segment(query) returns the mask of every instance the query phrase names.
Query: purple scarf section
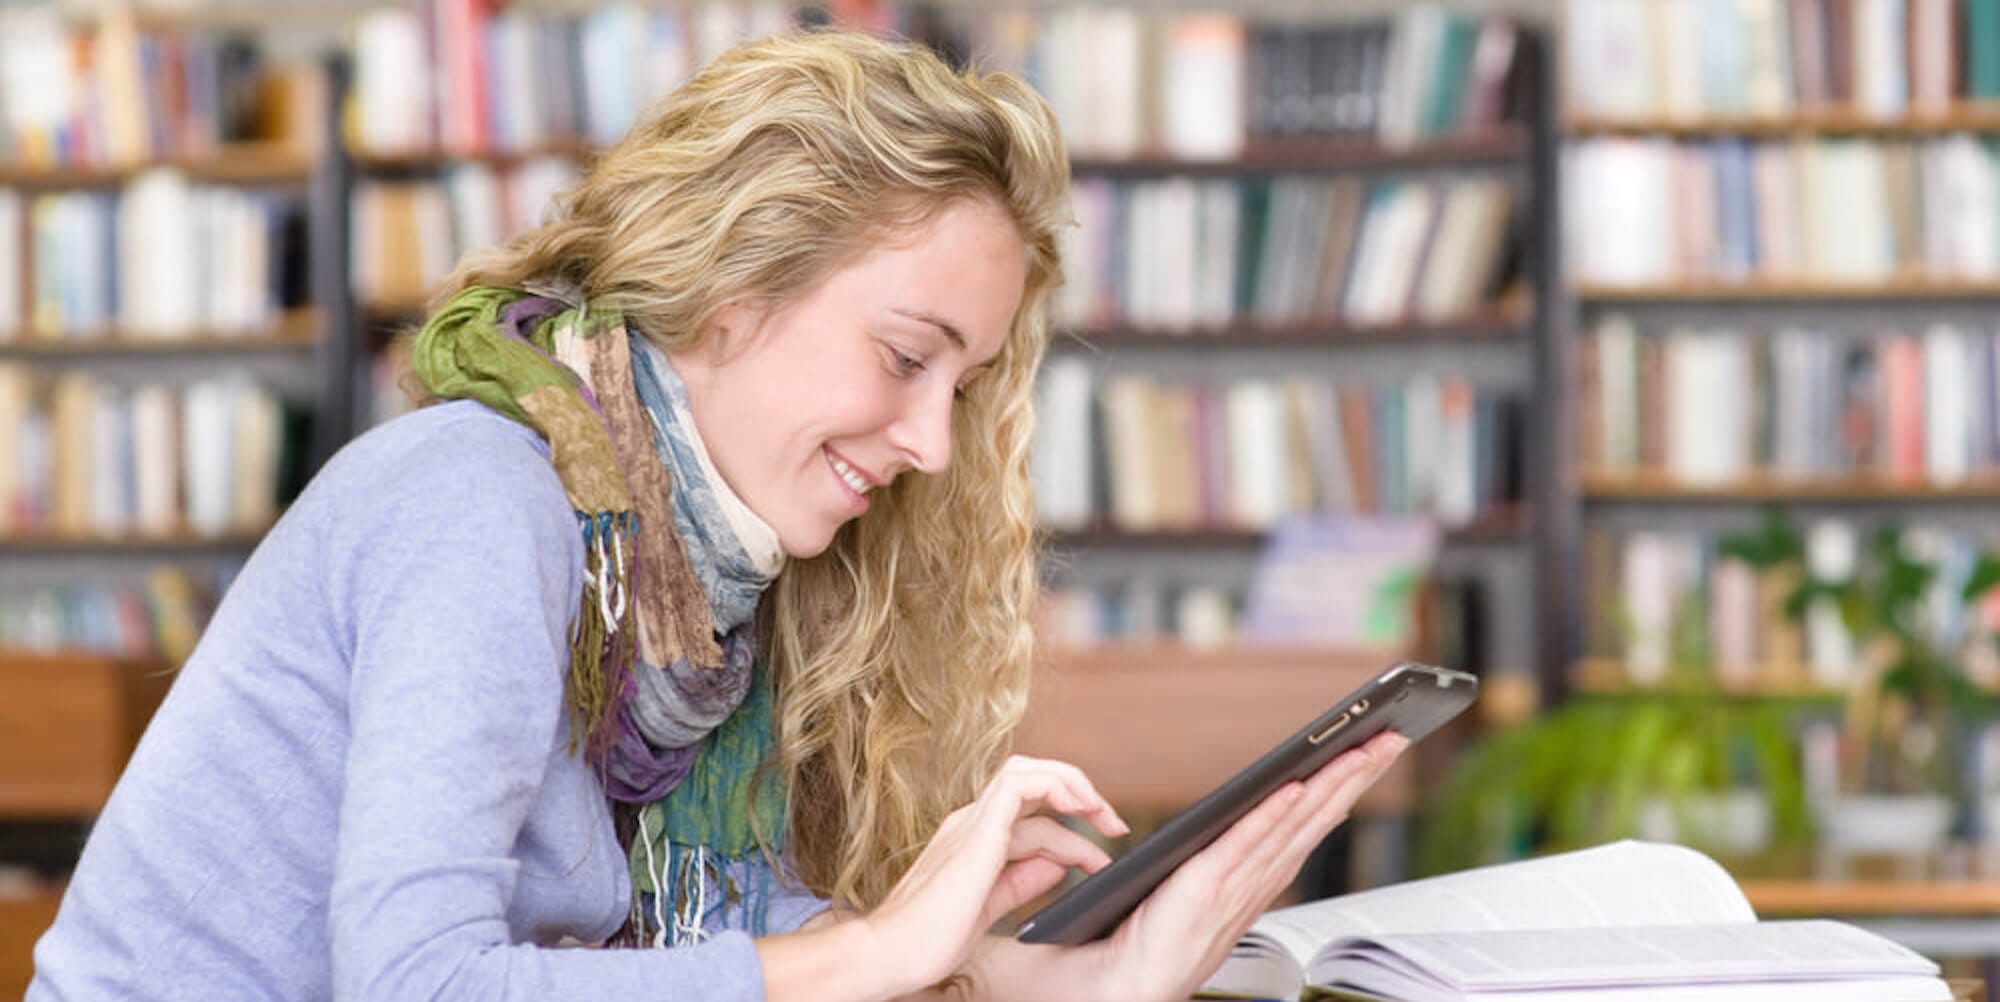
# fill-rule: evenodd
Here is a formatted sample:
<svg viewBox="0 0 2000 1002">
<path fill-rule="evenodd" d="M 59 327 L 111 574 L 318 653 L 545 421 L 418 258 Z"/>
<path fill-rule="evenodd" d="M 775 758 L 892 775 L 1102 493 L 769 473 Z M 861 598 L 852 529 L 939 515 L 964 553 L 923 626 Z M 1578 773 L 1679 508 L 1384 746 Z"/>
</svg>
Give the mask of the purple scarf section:
<svg viewBox="0 0 2000 1002">
<path fill-rule="evenodd" d="M 626 677 L 616 737 L 607 762 L 606 791 L 611 800 L 642 805 L 660 799 L 686 778 L 692 768 L 701 740 L 678 747 L 656 747 L 643 736 L 633 716 L 650 702 L 648 689 L 665 689 L 665 699 L 676 701 L 705 717 L 723 720 L 741 704 L 750 682 L 755 654 L 753 627 L 747 623 L 728 633 L 722 641 L 723 668 L 692 668 L 684 658 L 667 669 L 653 667 L 635 658 L 634 674 Z M 653 673 L 662 686 L 643 686 L 636 673 Z"/>
</svg>

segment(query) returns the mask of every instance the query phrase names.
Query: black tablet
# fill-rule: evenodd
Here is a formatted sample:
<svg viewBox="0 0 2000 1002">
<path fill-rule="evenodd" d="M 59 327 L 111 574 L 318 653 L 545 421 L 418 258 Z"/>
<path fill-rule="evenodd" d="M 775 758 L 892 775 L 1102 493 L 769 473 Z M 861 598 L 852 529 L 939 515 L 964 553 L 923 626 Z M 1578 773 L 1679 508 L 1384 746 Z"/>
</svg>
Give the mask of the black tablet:
<svg viewBox="0 0 2000 1002">
<path fill-rule="evenodd" d="M 1345 698 L 1188 809 L 1175 816 L 1129 852 L 1077 884 L 1023 923 L 1014 935 L 1025 943 L 1077 945 L 1105 937 L 1184 861 L 1207 846 L 1264 799 L 1289 782 L 1306 779 L 1335 757 L 1386 730 L 1396 730 L 1414 743 L 1471 705 L 1477 691 L 1477 679 L 1461 672 L 1406 661 L 1391 668 Z"/>
</svg>

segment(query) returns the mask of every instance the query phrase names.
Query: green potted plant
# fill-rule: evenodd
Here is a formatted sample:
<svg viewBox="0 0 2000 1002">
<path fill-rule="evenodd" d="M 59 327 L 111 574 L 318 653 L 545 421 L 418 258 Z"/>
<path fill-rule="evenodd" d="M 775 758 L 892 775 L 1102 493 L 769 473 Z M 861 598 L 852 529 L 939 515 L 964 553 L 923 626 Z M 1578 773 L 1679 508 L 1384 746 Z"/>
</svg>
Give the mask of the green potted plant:
<svg viewBox="0 0 2000 1002">
<path fill-rule="evenodd" d="M 1585 693 L 1548 712 L 1495 731 L 1460 757 L 1447 781 L 1427 801 L 1415 859 L 1419 872 L 1436 873 L 1513 858 L 1531 851 L 1560 851 L 1632 836 L 1682 841 L 1724 856 L 1750 854 L 1772 845 L 1797 846 L 1809 840 L 1810 828 L 1793 731 L 1795 707 L 1787 702 L 1740 698 L 1717 688 L 1693 615 L 1678 615 L 1670 646 L 1670 675 L 1661 686 L 1605 693 Z"/>
<path fill-rule="evenodd" d="M 1860 546 L 1850 572 L 1829 577 L 1815 572 L 1804 536 L 1783 511 L 1772 508 L 1755 531 L 1725 540 L 1721 551 L 1759 570 L 1786 573 L 1797 583 L 1783 604 L 1786 617 L 1801 623 L 1816 613 L 1838 616 L 1860 661 L 1848 684 L 1840 757 L 1840 790 L 1821 801 L 1818 820 L 1825 840 L 1836 848 L 1881 852 L 1919 852 L 1933 848 L 1945 838 L 1966 790 L 1959 765 L 1964 721 L 1990 700 L 1962 670 L 1970 644 L 1986 641 L 1963 625 L 1974 621 L 1973 611 L 2000 582 L 2000 558 L 1982 550 L 1950 580 L 1943 560 L 1912 545 L 1912 537 L 1893 523 L 1875 528 Z"/>
</svg>

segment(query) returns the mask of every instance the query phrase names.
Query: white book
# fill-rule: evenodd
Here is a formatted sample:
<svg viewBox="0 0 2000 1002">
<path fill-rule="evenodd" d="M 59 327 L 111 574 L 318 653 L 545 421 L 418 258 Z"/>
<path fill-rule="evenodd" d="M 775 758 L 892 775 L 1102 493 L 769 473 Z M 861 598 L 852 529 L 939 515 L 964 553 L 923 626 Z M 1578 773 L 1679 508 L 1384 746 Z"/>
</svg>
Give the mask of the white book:
<svg viewBox="0 0 2000 1002">
<path fill-rule="evenodd" d="M 1626 840 L 1580 851 L 1454 873 L 1273 911 L 1260 918 L 1202 990 L 1205 998 L 1296 998 L 1327 991 L 1339 998 L 1407 1002 L 1757 1002 L 1806 998 L 1845 1002 L 1949 1002 L 1952 997 L 1935 964 L 1900 945 L 1850 925 L 1827 921 L 1761 923 L 1733 879 L 1710 858 L 1684 847 Z"/>
<path fill-rule="evenodd" d="M 1132 186 L 1128 192 L 1118 245 L 1124 249 L 1122 257 L 1123 270 L 1112 286 L 1118 302 L 1116 313 L 1126 322 L 1142 325 L 1153 324 L 1157 299 L 1154 293 L 1157 270 L 1153 232 L 1159 220 L 1157 208 L 1159 189 L 1157 184 L 1143 183 Z"/>
<path fill-rule="evenodd" d="M 1214 328 L 1228 324 L 1234 312 L 1234 293 L 1238 263 L 1236 250 L 1238 238 L 1240 204 L 1236 184 L 1229 181 L 1205 182 L 1201 189 L 1197 231 L 1200 251 L 1197 273 L 1196 315 L 1199 326 Z"/>
<path fill-rule="evenodd" d="M 1580 281 L 1624 285 L 1662 282 L 1674 277 L 1675 222 L 1672 205 L 1674 146 L 1660 139 L 1608 139 L 1578 143 L 1570 167 L 1564 174 L 1572 204 L 1565 216 L 1573 272 Z"/>
<path fill-rule="evenodd" d="M 205 380 L 188 385 L 183 392 L 182 442 L 184 506 L 190 531 L 199 536 L 219 536 L 230 529 L 233 444 L 233 403 L 238 387 L 227 380 Z"/>
<path fill-rule="evenodd" d="M 1446 11 L 1434 4 L 1415 4 L 1404 7 L 1397 15 L 1391 34 L 1383 77 L 1380 114 L 1377 127 L 1379 138 L 1387 145 L 1408 143 L 1418 138 L 1429 85 L 1435 76 L 1446 24 Z"/>
<path fill-rule="evenodd" d="M 1933 325 L 1922 338 L 1923 356 L 1925 471 L 1927 481 L 1941 486 L 1962 483 L 1970 473 L 1974 462 L 1971 431 L 1974 427 L 1970 381 L 1972 355 L 1965 332 L 1943 325 Z"/>
<path fill-rule="evenodd" d="M 1441 523 L 1447 526 L 1463 525 L 1471 520 L 1478 508 L 1477 459 L 1478 427 L 1476 423 L 1475 392 L 1464 380 L 1454 379 L 1443 386 L 1440 398 L 1435 512 Z"/>
<path fill-rule="evenodd" d="M 1266 530 L 1285 514 L 1288 489 L 1283 396 L 1277 384 L 1259 380 L 1241 380 L 1228 386 L 1224 400 L 1227 416 L 1229 469 L 1228 504 L 1238 527 Z"/>
<path fill-rule="evenodd" d="M 132 394 L 130 412 L 134 459 L 134 528 L 141 534 L 157 536 L 169 535 L 177 528 L 180 511 L 180 488 L 179 475 L 181 444 L 175 393 L 164 384 L 148 384 L 136 388 Z"/>
<path fill-rule="evenodd" d="M 1366 307 L 1355 319 L 1366 322 L 1394 323 L 1408 315 L 1412 293 L 1422 265 L 1423 244 L 1438 209 L 1439 197 L 1437 189 L 1427 183 L 1406 183 L 1399 186 L 1390 204 L 1384 226 L 1376 235 L 1380 245 L 1369 249 L 1379 266 L 1371 277 L 1371 284 L 1364 292 Z"/>
<path fill-rule="evenodd" d="M 491 248 L 502 242 L 504 222 L 499 187 L 492 168 L 480 162 L 465 162 L 454 165 L 445 173 L 444 188 L 449 203 L 453 245 L 460 255 Z"/>
<path fill-rule="evenodd" d="M 1158 323 L 1168 330 L 1185 330 L 1194 326 L 1199 311 L 1197 303 L 1200 246 L 1199 239 L 1200 188 L 1197 181 L 1186 177 L 1175 177 L 1160 182 L 1155 205 L 1158 215 L 1152 250 L 1158 262 L 1154 302 Z"/>
<path fill-rule="evenodd" d="M 1757 268 L 1765 277 L 1790 278 L 1800 274 L 1798 179 L 1795 148 L 1788 145 L 1758 145 L 1752 152 L 1752 177 L 1756 217 Z"/>
<path fill-rule="evenodd" d="M 427 69 L 431 62 L 425 45 L 423 21 L 409 9 L 393 7 L 372 7 L 359 14 L 356 26 L 354 86 L 358 148 L 364 152 L 387 153 L 418 151 L 431 145 L 435 138 L 432 129 L 433 78 Z"/>
<path fill-rule="evenodd" d="M 1093 153 L 1108 158 L 1128 158 L 1140 152 L 1142 113 L 1141 74 L 1141 17 L 1134 9 L 1121 8 L 1086 8 L 1086 37 L 1090 39 L 1089 56 L 1082 65 L 1086 76 L 1086 127 L 1092 137 Z"/>
<path fill-rule="evenodd" d="M 1163 112 L 1166 150 L 1172 155 L 1192 159 L 1226 159 L 1236 156 L 1244 146 L 1246 133 L 1244 117 L 1244 27 L 1236 17 L 1219 14 L 1190 14 L 1174 17 L 1167 31 L 1168 40 L 1162 75 L 1166 88 Z"/>
<path fill-rule="evenodd" d="M 1091 490 L 1094 462 L 1091 416 L 1094 382 L 1089 363 L 1074 356 L 1060 356 L 1045 362 L 1037 383 L 1038 417 L 1031 462 L 1039 524 L 1052 529 L 1080 529 L 1087 525 L 1091 516 Z"/>
<path fill-rule="evenodd" d="M 1905 82 L 1907 77 L 1904 35 L 1905 17 L 1903 0 L 1855 0 L 1853 22 L 1855 106 L 1865 116 L 1887 119 L 1902 115 L 1906 102 Z"/>
</svg>

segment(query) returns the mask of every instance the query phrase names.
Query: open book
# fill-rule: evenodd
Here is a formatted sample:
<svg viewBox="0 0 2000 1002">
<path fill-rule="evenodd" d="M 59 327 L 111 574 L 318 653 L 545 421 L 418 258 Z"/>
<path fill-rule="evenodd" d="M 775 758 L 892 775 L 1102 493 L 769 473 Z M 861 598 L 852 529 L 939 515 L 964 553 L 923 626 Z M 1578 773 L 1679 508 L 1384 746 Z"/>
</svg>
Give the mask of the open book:
<svg viewBox="0 0 2000 1002">
<path fill-rule="evenodd" d="M 1721 867 L 1699 852 L 1677 846 L 1625 841 L 1586 850 L 1445 875 L 1274 911 L 1262 917 L 1203 988 L 1202 998 L 1344 999 L 1403 1002 L 1746 1002 L 1808 998 L 1821 1002 L 1948 1002 L 1953 997 L 1934 963 L 1897 944 L 1850 925 L 1831 921 L 1759 922 L 1739 888 Z"/>
</svg>

